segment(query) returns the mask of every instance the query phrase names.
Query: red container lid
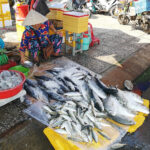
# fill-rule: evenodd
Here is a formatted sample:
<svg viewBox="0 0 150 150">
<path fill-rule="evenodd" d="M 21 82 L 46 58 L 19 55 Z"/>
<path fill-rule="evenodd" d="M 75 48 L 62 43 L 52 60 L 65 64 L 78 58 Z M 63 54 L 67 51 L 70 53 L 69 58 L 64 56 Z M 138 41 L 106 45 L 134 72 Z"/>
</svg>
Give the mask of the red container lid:
<svg viewBox="0 0 150 150">
<path fill-rule="evenodd" d="M 16 95 L 23 89 L 23 85 L 26 79 L 24 74 L 22 72 L 11 70 L 6 70 L 12 72 L 16 72 L 20 74 L 22 78 L 22 82 L 20 84 L 13 88 L 6 90 L 4 90 L 0 91 L 0 99 L 4 99 L 12 97 Z M 0 73 L 3 71 L 5 70 L 0 70 Z"/>
</svg>

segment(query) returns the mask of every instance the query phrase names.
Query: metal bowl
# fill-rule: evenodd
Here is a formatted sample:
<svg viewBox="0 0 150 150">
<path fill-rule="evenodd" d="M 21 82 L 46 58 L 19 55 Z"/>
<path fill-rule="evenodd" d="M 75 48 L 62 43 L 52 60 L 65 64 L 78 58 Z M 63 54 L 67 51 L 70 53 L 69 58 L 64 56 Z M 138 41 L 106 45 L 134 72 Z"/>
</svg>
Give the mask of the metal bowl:
<svg viewBox="0 0 150 150">
<path fill-rule="evenodd" d="M 21 65 L 27 68 L 32 68 L 33 67 L 33 63 L 30 61 L 25 61 L 24 64 Z"/>
</svg>

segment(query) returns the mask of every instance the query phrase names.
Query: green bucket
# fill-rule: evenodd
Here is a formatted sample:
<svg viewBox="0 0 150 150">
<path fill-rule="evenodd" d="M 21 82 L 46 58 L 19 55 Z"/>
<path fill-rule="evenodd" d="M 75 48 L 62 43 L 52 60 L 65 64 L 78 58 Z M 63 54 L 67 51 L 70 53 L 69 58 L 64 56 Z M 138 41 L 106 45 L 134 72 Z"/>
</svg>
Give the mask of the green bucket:
<svg viewBox="0 0 150 150">
<path fill-rule="evenodd" d="M 28 74 L 30 70 L 29 68 L 26 68 L 21 65 L 17 65 L 19 66 L 15 66 L 8 69 L 11 70 L 13 70 L 22 72 L 27 78 L 28 76 Z"/>
<path fill-rule="evenodd" d="M 90 34 L 85 34 L 89 37 L 84 37 L 83 40 L 83 46 L 82 50 L 88 50 L 89 48 L 89 46 L 91 42 L 91 38 Z M 80 39 L 77 39 L 78 43 L 77 41 L 77 49 L 80 49 L 81 48 Z"/>
</svg>

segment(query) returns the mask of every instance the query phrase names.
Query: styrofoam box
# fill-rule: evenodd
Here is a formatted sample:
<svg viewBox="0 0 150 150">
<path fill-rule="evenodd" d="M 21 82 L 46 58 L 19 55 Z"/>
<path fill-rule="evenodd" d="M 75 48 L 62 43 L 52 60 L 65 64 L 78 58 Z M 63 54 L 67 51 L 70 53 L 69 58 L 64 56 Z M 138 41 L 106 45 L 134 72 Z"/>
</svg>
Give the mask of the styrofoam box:
<svg viewBox="0 0 150 150">
<path fill-rule="evenodd" d="M 10 12 L 10 7 L 8 3 L 4 3 L 0 5 L 2 5 L 2 13 L 5 14 L 9 12 Z"/>
</svg>

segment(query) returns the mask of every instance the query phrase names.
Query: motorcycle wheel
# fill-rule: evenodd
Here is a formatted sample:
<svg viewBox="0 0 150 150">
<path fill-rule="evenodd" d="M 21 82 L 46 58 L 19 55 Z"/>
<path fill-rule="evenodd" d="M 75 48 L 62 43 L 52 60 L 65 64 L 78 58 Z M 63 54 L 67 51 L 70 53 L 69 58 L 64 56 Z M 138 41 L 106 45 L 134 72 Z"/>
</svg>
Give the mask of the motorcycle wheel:
<svg viewBox="0 0 150 150">
<path fill-rule="evenodd" d="M 143 31 L 148 32 L 150 29 L 149 30 L 150 26 L 148 23 L 143 23 L 142 26 Z"/>
<path fill-rule="evenodd" d="M 110 9 L 109 13 L 111 16 L 111 17 L 116 19 L 117 18 L 118 18 L 119 13 L 115 13 L 117 12 L 117 6 L 116 5 L 114 6 Z"/>
<path fill-rule="evenodd" d="M 130 21 L 130 20 L 127 16 L 121 15 L 119 15 L 118 20 L 119 23 L 124 25 L 128 25 Z"/>
</svg>

